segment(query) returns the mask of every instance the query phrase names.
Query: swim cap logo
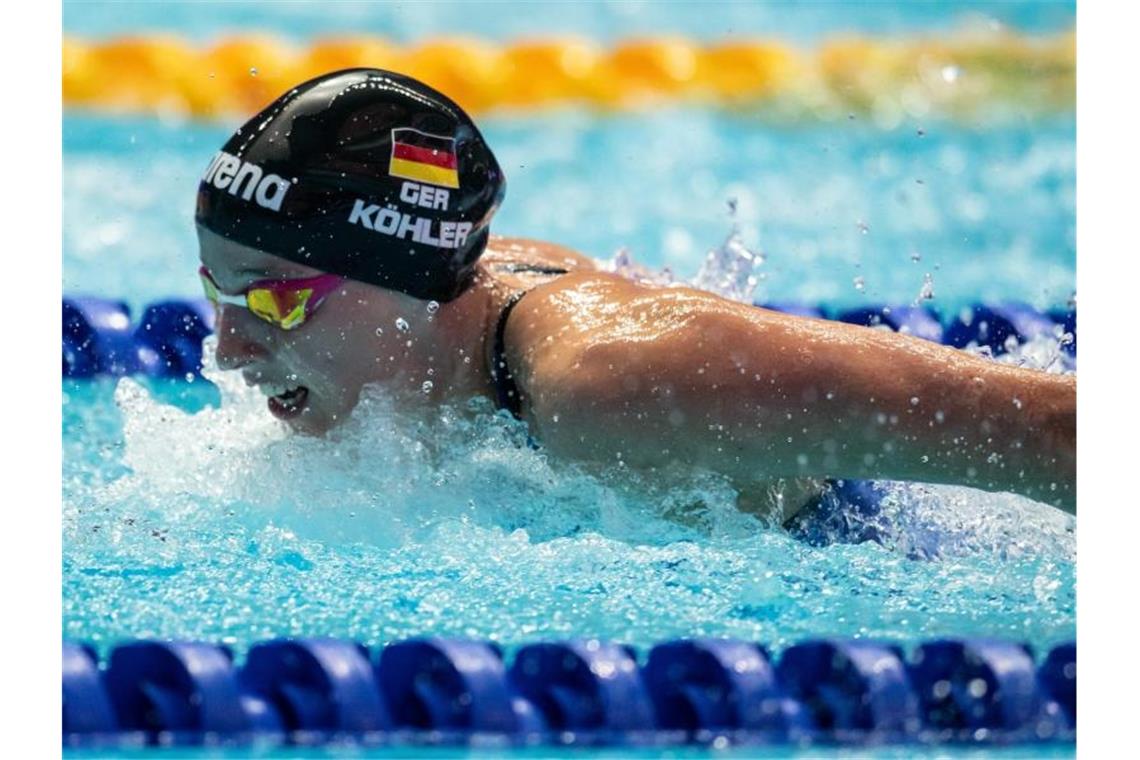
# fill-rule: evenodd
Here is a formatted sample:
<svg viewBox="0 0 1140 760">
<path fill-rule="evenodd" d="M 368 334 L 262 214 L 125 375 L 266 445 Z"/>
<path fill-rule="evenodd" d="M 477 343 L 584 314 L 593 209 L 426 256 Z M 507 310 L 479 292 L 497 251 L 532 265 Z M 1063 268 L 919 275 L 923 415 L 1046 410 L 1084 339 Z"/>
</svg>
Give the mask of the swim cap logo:
<svg viewBox="0 0 1140 760">
<path fill-rule="evenodd" d="M 356 199 L 348 219 L 348 223 L 359 225 L 378 233 L 443 249 L 458 249 L 465 244 L 473 226 L 472 222 L 441 221 L 401 213 L 391 205 L 384 207 L 374 204 L 367 204 L 364 200 Z"/>
<path fill-rule="evenodd" d="M 240 193 L 243 200 L 248 201 L 253 200 L 261 207 L 278 212 L 292 183 L 278 175 L 271 173 L 265 174 L 260 166 L 244 161 L 224 151 L 219 151 L 208 167 L 203 177 L 202 181 L 220 190 L 227 190 L 229 194 L 236 197 Z"/>
<path fill-rule="evenodd" d="M 422 132 L 413 128 L 392 128 L 391 133 L 392 149 L 389 170 L 390 176 L 448 188 L 459 188 L 459 181 L 454 138 Z"/>
</svg>

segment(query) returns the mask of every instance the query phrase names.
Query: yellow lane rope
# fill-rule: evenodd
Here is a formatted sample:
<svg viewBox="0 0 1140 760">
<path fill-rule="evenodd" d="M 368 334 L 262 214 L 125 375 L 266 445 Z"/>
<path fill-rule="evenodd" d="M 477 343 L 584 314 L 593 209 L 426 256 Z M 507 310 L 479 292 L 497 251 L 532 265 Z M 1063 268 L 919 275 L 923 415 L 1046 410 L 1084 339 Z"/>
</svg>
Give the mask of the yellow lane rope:
<svg viewBox="0 0 1140 760">
<path fill-rule="evenodd" d="M 228 38 L 203 49 L 171 36 L 143 36 L 100 41 L 65 38 L 63 46 L 63 95 L 66 106 L 178 116 L 206 117 L 255 111 L 296 83 L 332 70 L 358 66 L 385 68 L 409 74 L 441 90 L 474 114 L 503 109 L 533 110 L 575 103 L 611 111 L 674 102 L 749 108 L 760 106 L 776 118 L 837 118 L 853 113 L 866 114 L 889 126 L 905 119 L 939 115 L 976 118 L 1009 113 L 1033 115 L 1072 109 L 1075 99 L 1075 34 L 1033 38 L 1004 33 L 937 38 L 889 39 L 845 38 L 828 41 L 808 52 L 776 41 L 744 39 L 699 43 L 675 37 L 630 39 L 606 48 L 579 38 L 549 38 L 497 44 L 470 38 L 438 38 L 405 47 L 373 36 L 321 39 L 301 49 L 271 37 L 252 35 Z"/>
</svg>

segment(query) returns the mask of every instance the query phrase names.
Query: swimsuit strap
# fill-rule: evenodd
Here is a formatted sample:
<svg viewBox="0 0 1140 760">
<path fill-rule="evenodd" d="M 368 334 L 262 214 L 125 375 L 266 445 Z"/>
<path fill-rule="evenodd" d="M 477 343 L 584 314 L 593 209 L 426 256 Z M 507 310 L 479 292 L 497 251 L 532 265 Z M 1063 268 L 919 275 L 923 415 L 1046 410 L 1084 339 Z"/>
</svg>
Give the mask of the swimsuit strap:
<svg viewBox="0 0 1140 760">
<path fill-rule="evenodd" d="M 521 396 L 506 362 L 505 353 L 505 331 L 508 319 L 513 309 L 528 291 L 519 291 L 512 294 L 500 315 L 496 329 L 490 366 L 490 373 L 495 386 L 497 407 L 506 409 L 516 418 L 521 419 Z"/>
<path fill-rule="evenodd" d="M 530 290 L 516 291 L 511 295 L 501 313 L 497 323 L 489 366 L 490 374 L 495 386 L 496 402 L 499 408 L 508 410 L 515 418 L 521 419 L 521 394 L 507 364 L 505 354 L 505 333 L 508 320 L 513 309 Z M 513 273 L 522 272 L 531 272 L 556 275 L 565 274 L 570 270 L 558 268 L 529 265 L 515 265 L 509 270 Z"/>
</svg>

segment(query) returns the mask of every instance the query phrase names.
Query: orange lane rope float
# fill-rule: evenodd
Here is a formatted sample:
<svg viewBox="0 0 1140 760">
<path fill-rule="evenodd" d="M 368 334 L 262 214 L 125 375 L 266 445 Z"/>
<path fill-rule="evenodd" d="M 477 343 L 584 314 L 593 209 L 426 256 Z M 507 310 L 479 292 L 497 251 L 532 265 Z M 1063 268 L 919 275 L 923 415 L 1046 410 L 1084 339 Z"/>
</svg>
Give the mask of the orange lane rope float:
<svg viewBox="0 0 1140 760">
<path fill-rule="evenodd" d="M 362 66 L 392 69 L 412 76 L 448 94 L 470 112 L 533 110 L 574 104 L 610 111 L 673 103 L 693 103 L 743 109 L 761 105 L 771 119 L 838 118 L 855 113 L 868 115 L 885 127 L 926 116 L 985 118 L 1006 113 L 1035 115 L 1072 110 L 1075 99 L 1075 34 L 1030 38 L 1003 32 L 935 38 L 888 39 L 846 38 L 828 40 L 809 52 L 777 41 L 746 39 L 696 42 L 675 36 L 622 40 L 607 48 L 578 38 L 529 39 L 500 44 L 469 38 L 436 38 L 409 45 L 366 36 L 321 39 L 301 48 L 264 35 L 232 36 L 207 47 L 196 47 L 177 37 L 157 35 L 94 41 L 68 37 L 63 43 L 63 98 L 68 107 L 198 118 L 256 111 L 294 84 L 336 69 Z"/>
</svg>

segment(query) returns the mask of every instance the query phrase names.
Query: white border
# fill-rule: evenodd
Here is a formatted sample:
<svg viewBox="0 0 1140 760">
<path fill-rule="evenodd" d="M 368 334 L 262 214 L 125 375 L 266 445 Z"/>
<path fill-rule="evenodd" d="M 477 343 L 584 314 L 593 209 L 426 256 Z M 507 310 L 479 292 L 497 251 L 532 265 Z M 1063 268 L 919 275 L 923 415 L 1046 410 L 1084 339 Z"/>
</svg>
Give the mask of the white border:
<svg viewBox="0 0 1140 760">
<path fill-rule="evenodd" d="M 0 185 L 7 286 L 4 299 L 4 407 L 3 528 L 0 532 L 3 587 L 2 657 L 5 688 L 0 689 L 0 714 L 5 715 L 5 757 L 50 757 L 60 755 L 61 688 L 61 523 L 62 419 L 59 348 L 62 278 L 62 44 L 62 8 L 59 2 L 35 2 L 22 5 L 3 26 L 4 118 L 0 134 L 5 180 Z"/>
<path fill-rule="evenodd" d="M 1078 404 L 1078 553 L 1077 580 L 1078 620 L 1078 756 L 1084 758 L 1124 757 L 1134 753 L 1140 649 L 1137 635 L 1140 619 L 1136 614 L 1135 561 L 1140 554 L 1140 508 L 1131 479 L 1138 475 L 1134 455 L 1139 422 L 1135 412 L 1140 373 L 1130 359 L 1135 355 L 1139 322 L 1136 255 L 1140 250 L 1138 128 L 1133 65 L 1126 63 L 1136 44 L 1136 5 L 1082 0 L 1078 5 L 1078 120 L 1077 141 L 1079 369 Z"/>
</svg>

